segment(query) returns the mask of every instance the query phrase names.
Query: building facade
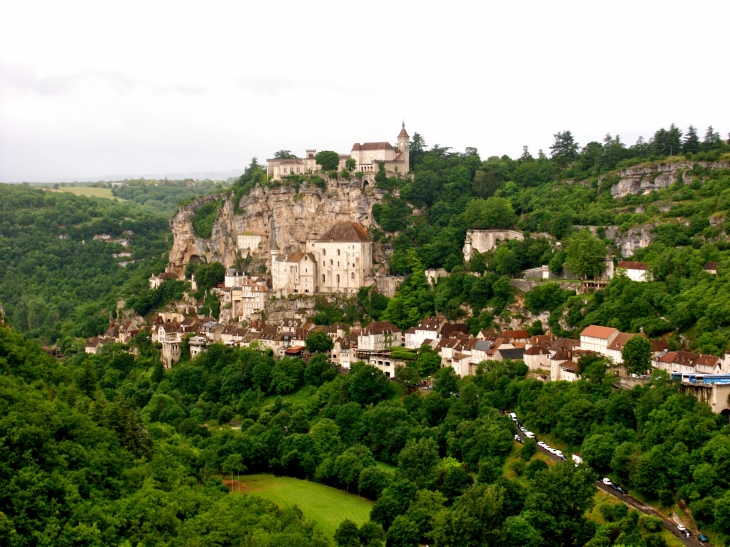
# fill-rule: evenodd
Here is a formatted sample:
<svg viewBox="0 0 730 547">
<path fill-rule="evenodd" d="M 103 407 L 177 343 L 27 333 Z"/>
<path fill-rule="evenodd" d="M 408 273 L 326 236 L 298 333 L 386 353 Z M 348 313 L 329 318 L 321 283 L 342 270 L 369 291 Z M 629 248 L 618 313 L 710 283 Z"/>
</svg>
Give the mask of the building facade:
<svg viewBox="0 0 730 547">
<path fill-rule="evenodd" d="M 372 284 L 373 268 L 372 243 L 364 228 L 356 222 L 341 222 L 334 225 L 319 239 L 306 241 L 306 252 L 296 252 L 282 255 L 277 247 L 276 242 L 272 242 L 271 256 L 272 284 L 274 294 L 279 297 L 294 294 L 332 294 L 336 293 L 355 294 L 361 287 Z"/>
<path fill-rule="evenodd" d="M 347 161 L 353 159 L 355 164 L 354 171 L 363 173 L 366 178 L 371 178 L 378 172 L 381 161 L 384 165 L 387 176 L 407 175 L 409 168 L 409 136 L 403 123 L 402 128 L 397 138 L 397 143 L 395 147 L 388 142 L 377 142 L 355 143 L 349 154 L 339 154 L 338 172 L 346 168 Z M 276 158 L 267 160 L 267 175 L 274 180 L 279 180 L 283 177 L 294 175 L 303 175 L 313 173 L 321 170 L 321 166 L 316 163 L 317 149 L 307 149 L 304 158 Z"/>
</svg>

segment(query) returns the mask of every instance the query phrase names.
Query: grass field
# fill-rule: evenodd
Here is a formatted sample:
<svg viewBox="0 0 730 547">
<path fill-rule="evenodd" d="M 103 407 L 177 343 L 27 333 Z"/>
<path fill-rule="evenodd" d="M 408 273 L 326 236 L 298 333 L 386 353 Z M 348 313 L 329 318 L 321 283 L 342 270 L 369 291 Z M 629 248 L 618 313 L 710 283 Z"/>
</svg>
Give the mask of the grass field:
<svg viewBox="0 0 730 547">
<path fill-rule="evenodd" d="M 242 493 L 255 494 L 272 501 L 281 507 L 297 505 L 308 519 L 316 521 L 325 534 L 332 538 L 337 528 L 344 519 L 349 519 L 360 525 L 369 520 L 369 516 L 373 503 L 356 495 L 348 494 L 344 491 L 312 482 L 288 477 L 277 477 L 266 474 L 241 476 L 241 483 Z"/>
<path fill-rule="evenodd" d="M 61 187 L 57 190 L 51 190 L 53 191 L 70 192 L 76 195 L 78 195 L 111 199 L 117 199 L 120 201 L 127 201 L 121 198 L 118 198 L 112 195 L 111 189 L 107 188 L 85 187 Z"/>
</svg>

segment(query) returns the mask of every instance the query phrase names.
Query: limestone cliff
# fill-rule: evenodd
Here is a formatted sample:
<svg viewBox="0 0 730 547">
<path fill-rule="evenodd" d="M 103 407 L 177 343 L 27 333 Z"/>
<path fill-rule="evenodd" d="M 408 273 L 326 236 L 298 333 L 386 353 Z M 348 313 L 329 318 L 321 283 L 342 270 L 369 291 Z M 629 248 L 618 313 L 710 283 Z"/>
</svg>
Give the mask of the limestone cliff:
<svg viewBox="0 0 730 547">
<path fill-rule="evenodd" d="M 730 167 L 730 162 L 721 161 L 713 162 L 678 162 L 662 164 L 658 162 L 629 168 L 618 173 L 619 179 L 618 183 L 614 184 L 611 189 L 611 195 L 615 198 L 620 198 L 630 194 L 644 194 L 660 188 L 666 188 L 677 182 L 681 176 L 683 183 L 690 183 L 695 177 L 693 169 L 696 164 L 704 168 L 717 169 Z"/>
<path fill-rule="evenodd" d="M 356 221 L 367 229 L 375 224 L 371 212 L 373 205 L 382 201 L 383 192 L 363 185 L 359 180 L 347 181 L 329 181 L 326 190 L 304 182 L 297 193 L 295 187 L 283 186 L 272 188 L 257 187 L 241 199 L 237 214 L 230 194 L 216 194 L 199 198 L 190 204 L 180 208 L 170 221 L 174 240 L 169 256 L 167 271 L 181 276 L 188 262 L 206 262 L 217 261 L 228 267 L 233 266 L 238 256 L 237 235 L 244 231 L 257 230 L 271 235 L 273 227 L 276 242 L 282 253 L 304 250 L 306 240 L 319 238 L 334 223 L 344 221 Z M 210 240 L 195 236 L 193 226 L 194 214 L 203 204 L 223 198 L 224 202 L 214 223 Z M 387 250 L 376 244 L 374 248 L 375 273 L 387 273 Z M 268 265 L 268 243 L 254 256 Z"/>
</svg>

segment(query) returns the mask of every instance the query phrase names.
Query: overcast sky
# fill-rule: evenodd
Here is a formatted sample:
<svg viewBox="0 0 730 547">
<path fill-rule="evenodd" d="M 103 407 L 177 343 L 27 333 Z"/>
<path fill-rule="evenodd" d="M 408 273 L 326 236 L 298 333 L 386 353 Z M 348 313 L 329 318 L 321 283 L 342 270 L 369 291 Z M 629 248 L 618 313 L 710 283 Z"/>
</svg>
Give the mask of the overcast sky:
<svg viewBox="0 0 730 547">
<path fill-rule="evenodd" d="M 580 144 L 618 133 L 629 144 L 671 124 L 699 126 L 702 135 L 710 123 L 726 138 L 730 127 L 727 23 L 730 18 L 729 0 L 659 1 L 404 1 L 278 1 L 270 0 L 137 2 L 0 0 L 0 181 L 55 181 L 107 176 L 242 170 L 254 155 L 263 160 L 281 148 L 302 155 L 305 148 L 330 149 L 346 154 L 354 142 L 395 141 L 403 117 L 409 133 L 420 132 L 429 146 L 476 147 L 482 157 L 506 154 L 516 157 L 527 144 L 535 156 L 539 148 L 548 149 L 557 131 L 571 129 Z"/>
</svg>

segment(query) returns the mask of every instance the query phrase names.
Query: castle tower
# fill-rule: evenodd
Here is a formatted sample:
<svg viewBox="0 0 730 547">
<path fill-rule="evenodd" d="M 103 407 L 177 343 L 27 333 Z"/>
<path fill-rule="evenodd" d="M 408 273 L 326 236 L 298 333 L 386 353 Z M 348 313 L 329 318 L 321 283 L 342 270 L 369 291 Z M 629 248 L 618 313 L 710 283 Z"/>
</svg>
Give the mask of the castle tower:
<svg viewBox="0 0 730 547">
<path fill-rule="evenodd" d="M 410 137 L 405 129 L 405 124 L 403 121 L 402 128 L 397 138 L 398 144 L 398 150 L 402 153 L 402 157 L 404 161 L 404 168 L 402 171 L 403 175 L 407 174 L 410 169 L 409 154 L 409 141 Z"/>
</svg>

